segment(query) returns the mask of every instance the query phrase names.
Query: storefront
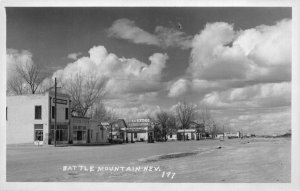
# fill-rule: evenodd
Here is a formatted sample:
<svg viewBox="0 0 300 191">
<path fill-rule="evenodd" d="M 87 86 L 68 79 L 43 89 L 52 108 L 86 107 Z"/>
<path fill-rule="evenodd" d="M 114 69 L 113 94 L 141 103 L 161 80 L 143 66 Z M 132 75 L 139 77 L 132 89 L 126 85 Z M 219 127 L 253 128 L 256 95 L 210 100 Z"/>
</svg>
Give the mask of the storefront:
<svg viewBox="0 0 300 191">
<path fill-rule="evenodd" d="M 180 140 L 195 140 L 196 138 L 196 130 L 194 129 L 181 129 L 177 131 L 177 139 Z"/>
<path fill-rule="evenodd" d="M 63 144 L 61 143 L 65 144 L 68 143 L 69 137 L 69 124 L 62 123 L 58 123 L 56 127 L 56 143 L 59 144 Z M 51 128 L 50 134 L 51 140 L 51 144 L 55 143 L 54 142 L 54 126 L 52 123 Z"/>
<path fill-rule="evenodd" d="M 127 125 L 123 119 L 119 119 L 110 123 L 110 127 L 111 126 L 108 132 L 109 132 L 109 139 L 115 140 L 119 142 L 126 142 L 126 135 Z"/>
<path fill-rule="evenodd" d="M 76 117 L 72 116 L 71 119 L 71 139 L 73 144 L 78 144 L 87 143 L 89 142 L 88 137 L 89 119 L 89 118 L 80 117 Z"/>
<path fill-rule="evenodd" d="M 87 132 L 88 139 L 88 143 L 97 143 L 95 144 L 103 143 L 107 143 L 108 141 L 108 137 L 109 137 L 108 133 L 107 128 L 104 127 L 101 122 L 100 122 L 96 120 L 90 120 L 89 123 L 89 127 Z"/>
<path fill-rule="evenodd" d="M 151 122 L 150 119 L 135 119 L 128 123 L 127 131 L 127 138 L 129 142 L 134 142 L 138 141 L 142 142 L 146 141 L 147 142 L 153 142 L 154 140 L 154 126 Z"/>
</svg>

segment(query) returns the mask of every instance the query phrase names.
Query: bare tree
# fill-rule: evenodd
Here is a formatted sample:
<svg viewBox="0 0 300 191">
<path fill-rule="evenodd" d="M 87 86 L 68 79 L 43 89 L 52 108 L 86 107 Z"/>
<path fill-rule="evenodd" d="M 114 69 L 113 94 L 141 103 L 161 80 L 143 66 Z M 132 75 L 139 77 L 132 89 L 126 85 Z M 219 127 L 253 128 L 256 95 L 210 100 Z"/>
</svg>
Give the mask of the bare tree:
<svg viewBox="0 0 300 191">
<path fill-rule="evenodd" d="M 206 107 L 202 108 L 199 112 L 199 117 L 201 124 L 202 122 L 205 128 L 212 136 L 213 139 L 215 136 L 219 131 L 218 127 L 219 127 L 216 123 L 211 114 L 210 109 L 209 109 Z"/>
<path fill-rule="evenodd" d="M 178 121 L 182 129 L 188 129 L 190 124 L 194 118 L 195 117 L 196 107 L 193 105 L 188 104 L 184 102 L 185 103 L 179 103 L 176 108 L 176 113 Z M 184 132 L 184 141 L 185 139 L 185 130 Z"/>
<path fill-rule="evenodd" d="M 169 118 L 167 124 L 168 130 L 167 128 L 168 131 L 177 130 L 177 122 L 176 117 L 173 113 L 169 113 Z"/>
<path fill-rule="evenodd" d="M 18 61 L 15 65 L 13 70 L 14 74 L 14 75 L 11 79 L 7 80 L 7 92 L 11 94 L 17 95 L 28 94 L 35 94 L 41 83 L 44 79 L 45 78 L 42 74 L 40 69 L 38 65 L 29 60 L 25 61 L 27 62 Z"/>
<path fill-rule="evenodd" d="M 41 75 L 41 71 L 38 65 L 28 61 L 27 62 L 23 64 L 19 63 L 16 66 L 16 71 L 19 77 L 22 78 L 29 88 L 29 90 L 31 94 L 35 94 L 40 84 L 43 80 L 45 78 Z"/>
<path fill-rule="evenodd" d="M 163 135 L 165 142 L 167 139 L 167 124 L 169 119 L 169 115 L 168 113 L 164 111 L 159 111 L 161 112 L 156 113 L 155 118 L 156 123 L 160 125 L 161 125 L 162 129 L 162 137 Z"/>
<path fill-rule="evenodd" d="M 206 126 L 210 125 L 210 124 L 212 121 L 212 117 L 210 111 L 206 106 L 205 108 L 201 109 L 199 113 L 200 121 Z"/>
<path fill-rule="evenodd" d="M 108 110 L 102 102 L 94 104 L 94 109 L 92 113 L 92 118 L 96 120 L 103 121 L 112 121 L 117 119 L 118 118 L 116 114 L 113 110 Z"/>
<path fill-rule="evenodd" d="M 8 94 L 19 95 L 25 94 L 27 92 L 25 87 L 24 84 L 24 80 L 19 76 L 14 76 L 14 77 L 7 81 L 7 92 Z"/>
<path fill-rule="evenodd" d="M 93 104 L 97 103 L 104 97 L 105 93 L 105 89 L 107 81 L 107 79 L 103 78 L 99 78 L 95 75 L 85 76 L 81 74 L 77 74 L 74 78 L 69 79 L 63 82 L 62 87 L 62 89 L 66 91 L 65 92 L 71 96 L 71 112 L 75 112 L 80 116 L 86 116 L 87 112 L 91 108 Z"/>
</svg>

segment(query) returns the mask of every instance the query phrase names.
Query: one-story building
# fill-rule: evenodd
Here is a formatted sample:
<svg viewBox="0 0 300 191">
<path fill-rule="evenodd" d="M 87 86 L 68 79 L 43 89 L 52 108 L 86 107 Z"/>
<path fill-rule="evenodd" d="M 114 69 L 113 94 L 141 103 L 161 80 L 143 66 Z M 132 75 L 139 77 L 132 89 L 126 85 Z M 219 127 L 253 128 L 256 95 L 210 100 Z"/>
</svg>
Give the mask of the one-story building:
<svg viewBox="0 0 300 191">
<path fill-rule="evenodd" d="M 135 119 L 128 122 L 126 133 L 127 135 L 127 140 L 131 142 L 142 141 L 153 142 L 154 140 L 154 124 L 149 120 L 151 119 Z"/>
<path fill-rule="evenodd" d="M 217 139 L 228 138 L 228 139 L 235 138 L 241 138 L 242 136 L 241 131 L 240 133 L 239 131 L 234 133 L 230 132 L 226 132 L 217 134 L 216 137 Z"/>
<path fill-rule="evenodd" d="M 108 135 L 107 131 L 101 124 L 101 123 L 95 120 L 91 120 L 90 118 L 72 116 L 71 119 L 71 133 L 72 131 L 71 143 L 76 144 L 87 144 L 104 143 L 108 142 Z"/>
<path fill-rule="evenodd" d="M 209 136 L 209 134 L 205 129 L 205 125 L 202 123 L 191 122 L 188 129 L 179 129 L 177 132 L 177 140 L 198 140 L 203 139 Z"/>
</svg>

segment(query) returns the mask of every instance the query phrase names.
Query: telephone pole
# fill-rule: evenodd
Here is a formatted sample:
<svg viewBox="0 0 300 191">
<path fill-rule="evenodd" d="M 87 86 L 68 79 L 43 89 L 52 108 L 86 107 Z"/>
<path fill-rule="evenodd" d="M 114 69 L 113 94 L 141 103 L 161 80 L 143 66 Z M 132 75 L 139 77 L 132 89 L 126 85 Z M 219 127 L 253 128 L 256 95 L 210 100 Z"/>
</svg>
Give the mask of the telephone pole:
<svg viewBox="0 0 300 191">
<path fill-rule="evenodd" d="M 224 125 L 223 126 L 223 142 L 225 140 L 225 136 Z"/>
<path fill-rule="evenodd" d="M 57 82 L 55 77 L 55 96 L 54 94 L 55 98 L 54 100 L 55 108 L 55 114 L 54 129 L 54 145 L 56 148 L 56 136 L 57 122 L 57 99 L 56 101 L 57 97 Z"/>
</svg>

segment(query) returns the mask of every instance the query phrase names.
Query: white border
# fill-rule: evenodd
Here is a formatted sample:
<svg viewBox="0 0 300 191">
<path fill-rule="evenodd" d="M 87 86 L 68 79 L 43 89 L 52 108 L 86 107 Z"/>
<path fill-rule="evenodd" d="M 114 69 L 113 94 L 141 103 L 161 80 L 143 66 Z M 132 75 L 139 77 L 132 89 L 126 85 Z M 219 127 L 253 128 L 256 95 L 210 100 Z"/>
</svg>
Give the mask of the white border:
<svg viewBox="0 0 300 191">
<path fill-rule="evenodd" d="M 291 190 L 300 191 L 300 156 L 299 151 L 300 131 L 299 129 L 300 125 L 299 121 L 300 115 L 300 103 L 299 99 L 300 95 L 299 83 L 300 79 L 299 74 L 300 70 L 299 65 L 300 57 L 299 20 L 300 16 L 299 11 L 300 5 L 300 1 L 295 0 L 291 1 L 287 0 L 214 0 L 207 1 L 203 0 L 117 0 L 112 1 L 102 0 L 91 0 L 87 1 L 81 0 L 42 0 L 10 0 L 0 1 L 0 22 L 1 26 L 0 37 L 0 57 L 1 61 L 0 68 L 1 73 L 0 78 L 0 102 L 1 130 L 0 134 L 1 142 L 0 152 L 1 156 L 0 161 L 1 165 L 0 184 L 0 190 L 29 190 L 95 190 L 150 190 L 187 190 L 191 191 L 196 190 L 223 190 L 221 191 L 232 190 Z M 5 139 L 6 135 L 5 114 L 6 96 L 5 92 L 6 78 L 6 63 L 6 47 L 6 22 L 5 7 L 67 7 L 71 5 L 73 7 L 92 7 L 96 6 L 101 7 L 162 7 L 166 6 L 171 7 L 250 7 L 292 7 L 292 11 L 293 15 L 292 19 L 293 27 L 292 74 L 292 176 L 291 183 L 282 184 L 278 183 L 267 184 L 263 183 L 258 184 L 254 183 L 248 184 L 240 183 L 230 184 L 232 183 L 221 184 L 195 183 L 191 184 L 181 183 L 94 183 L 33 183 L 27 182 L 21 183 L 5 182 L 6 168 L 6 150 Z"/>
</svg>

